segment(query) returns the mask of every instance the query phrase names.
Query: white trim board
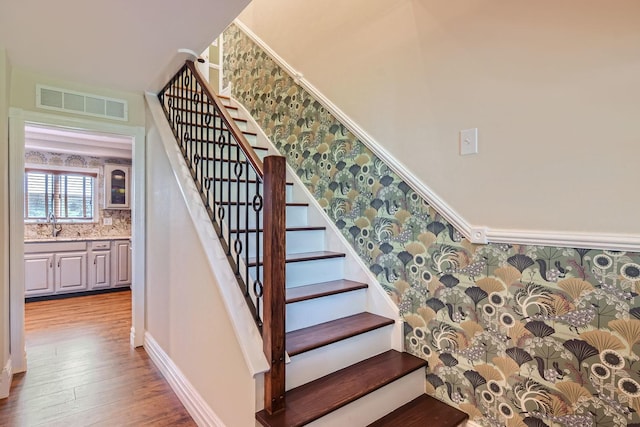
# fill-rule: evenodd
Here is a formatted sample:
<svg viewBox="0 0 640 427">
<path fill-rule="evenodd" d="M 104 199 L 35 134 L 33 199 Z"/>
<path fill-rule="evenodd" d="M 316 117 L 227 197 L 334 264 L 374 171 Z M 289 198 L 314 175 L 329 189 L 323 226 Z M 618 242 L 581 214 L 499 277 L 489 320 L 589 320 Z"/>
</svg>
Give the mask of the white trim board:
<svg viewBox="0 0 640 427">
<path fill-rule="evenodd" d="M 9 138 L 9 192 L 10 234 L 9 239 L 10 291 L 10 339 L 13 373 L 24 372 L 27 368 L 24 335 L 24 223 L 23 219 L 24 179 L 24 157 L 25 123 L 31 123 L 130 136 L 133 140 L 133 196 L 135 200 L 132 221 L 131 238 L 133 246 L 132 316 L 132 326 L 131 343 L 134 347 L 143 345 L 145 318 L 145 229 L 144 218 L 145 164 L 145 131 L 143 127 L 101 122 L 88 118 L 78 118 L 11 108 L 9 112 L 10 131 Z"/>
<path fill-rule="evenodd" d="M 10 355 L 5 366 L 2 370 L 0 374 L 0 399 L 8 397 L 11 385 L 13 374 L 12 363 L 12 359 Z"/>
<path fill-rule="evenodd" d="M 255 43 L 261 48 L 301 86 L 307 91 L 344 125 L 366 146 L 383 161 L 465 237 L 473 243 L 483 244 L 490 243 L 502 243 L 579 248 L 620 250 L 640 252 L 640 234 L 615 234 L 537 230 L 503 229 L 471 224 L 431 189 L 409 172 L 409 169 L 398 160 L 379 143 L 308 81 L 304 78 L 303 74 L 296 70 L 274 51 L 239 19 L 235 19 L 234 23 Z"/>
<path fill-rule="evenodd" d="M 150 334 L 145 332 L 144 347 L 148 355 L 167 381 L 174 392 L 198 426 L 205 426 L 224 427 L 225 425 L 200 395 L 180 370 Z"/>
</svg>

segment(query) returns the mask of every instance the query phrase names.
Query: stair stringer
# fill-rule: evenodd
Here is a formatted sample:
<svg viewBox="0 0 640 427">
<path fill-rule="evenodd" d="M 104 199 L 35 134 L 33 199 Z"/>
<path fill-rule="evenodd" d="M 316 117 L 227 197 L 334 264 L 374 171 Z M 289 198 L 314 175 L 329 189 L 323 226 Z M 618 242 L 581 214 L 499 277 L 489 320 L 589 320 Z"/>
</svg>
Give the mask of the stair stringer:
<svg viewBox="0 0 640 427">
<path fill-rule="evenodd" d="M 344 279 L 367 283 L 369 287 L 367 292 L 366 309 L 371 313 L 394 319 L 395 323 L 390 338 L 390 348 L 399 351 L 404 351 L 404 338 L 402 330 L 403 322 L 399 314 L 399 309 L 361 258 L 329 217 L 292 168 L 287 163 L 287 180 L 294 183 L 293 193 L 294 200 L 309 203 L 308 224 L 326 227 L 325 242 L 325 248 L 329 251 L 340 252 L 346 254 L 344 262 Z M 243 105 L 232 97 L 232 105 L 239 108 L 239 116 L 248 121 L 248 127 L 257 133 L 257 145 L 269 148 L 270 154 L 281 154 Z"/>
<path fill-rule="evenodd" d="M 218 288 L 244 358 L 248 370 L 253 376 L 257 383 L 262 383 L 262 374 L 270 369 L 270 365 L 263 352 L 263 341 L 240 289 L 236 284 L 236 279 L 223 248 L 210 220 L 201 198 L 167 121 L 160 103 L 155 94 L 146 93 L 145 97 L 148 108 L 159 132 L 158 136 L 162 143 L 186 206 L 212 273 L 216 278 L 218 284 L 229 284 Z M 256 389 L 256 398 L 258 402 L 262 400 L 258 393 L 263 392 L 262 387 L 257 384 Z"/>
</svg>

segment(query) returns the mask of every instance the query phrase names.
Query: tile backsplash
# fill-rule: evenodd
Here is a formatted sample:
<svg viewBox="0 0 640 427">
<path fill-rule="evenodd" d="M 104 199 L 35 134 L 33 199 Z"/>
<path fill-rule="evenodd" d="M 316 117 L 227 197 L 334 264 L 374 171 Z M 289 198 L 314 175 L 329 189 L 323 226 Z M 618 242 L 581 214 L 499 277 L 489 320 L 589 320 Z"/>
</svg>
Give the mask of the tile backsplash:
<svg viewBox="0 0 640 427">
<path fill-rule="evenodd" d="M 62 223 L 62 231 L 58 234 L 58 238 L 88 238 L 117 237 L 130 236 L 131 230 L 131 210 L 104 209 L 104 164 L 113 164 L 131 165 L 131 161 L 126 159 L 117 159 L 56 153 L 40 151 L 26 151 L 25 156 L 25 163 L 33 165 L 66 166 L 77 168 L 99 168 L 96 196 L 96 201 L 98 209 L 98 215 L 95 222 L 87 223 Z M 25 240 L 49 239 L 52 233 L 51 224 L 47 223 L 25 223 L 25 230 L 24 234 Z M 112 225 L 104 225 L 104 218 L 112 218 Z"/>
</svg>

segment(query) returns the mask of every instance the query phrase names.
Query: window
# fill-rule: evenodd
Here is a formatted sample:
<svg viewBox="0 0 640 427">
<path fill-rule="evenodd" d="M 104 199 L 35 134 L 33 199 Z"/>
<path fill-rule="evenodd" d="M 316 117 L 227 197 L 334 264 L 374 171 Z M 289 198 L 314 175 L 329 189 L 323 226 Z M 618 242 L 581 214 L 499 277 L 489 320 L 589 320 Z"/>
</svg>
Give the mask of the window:
<svg viewBox="0 0 640 427">
<path fill-rule="evenodd" d="M 96 174 L 90 173 L 73 172 L 52 170 L 43 170 L 25 169 L 25 220 L 46 220 L 50 213 L 54 214 L 57 220 L 67 221 L 80 220 L 94 220 L 94 193 Z"/>
</svg>

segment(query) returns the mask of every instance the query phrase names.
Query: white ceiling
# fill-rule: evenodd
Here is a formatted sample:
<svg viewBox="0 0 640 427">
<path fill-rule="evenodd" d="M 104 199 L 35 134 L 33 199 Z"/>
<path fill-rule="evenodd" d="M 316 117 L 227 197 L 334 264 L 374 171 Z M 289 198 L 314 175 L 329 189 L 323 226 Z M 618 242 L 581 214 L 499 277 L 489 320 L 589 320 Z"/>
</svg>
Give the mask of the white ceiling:
<svg viewBox="0 0 640 427">
<path fill-rule="evenodd" d="M 34 150 L 59 153 L 76 154 L 88 156 L 115 158 L 132 158 L 132 137 L 105 133 L 83 131 L 65 128 L 27 124 L 25 128 L 25 150 Z"/>
<path fill-rule="evenodd" d="M 133 91 L 158 91 L 188 56 L 176 52 L 183 47 L 201 53 L 246 6 L 250 0 L 192 0 L 188 1 L 116 0 L 0 0 L 0 48 L 5 47 L 12 67 L 39 72 L 51 77 L 118 90 Z"/>
</svg>

